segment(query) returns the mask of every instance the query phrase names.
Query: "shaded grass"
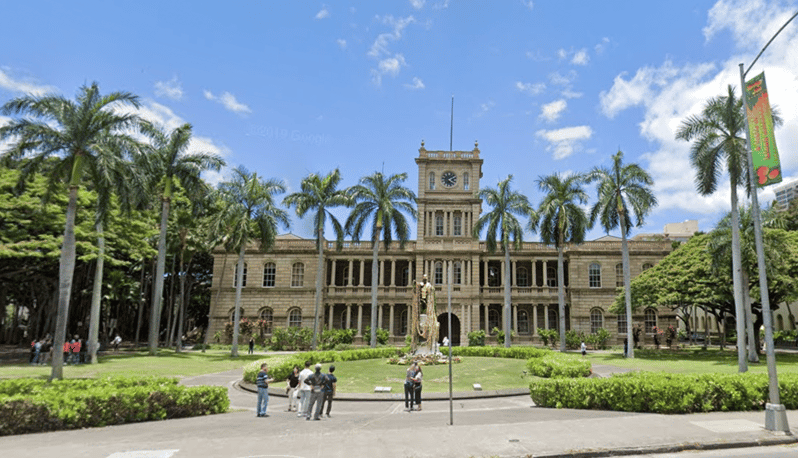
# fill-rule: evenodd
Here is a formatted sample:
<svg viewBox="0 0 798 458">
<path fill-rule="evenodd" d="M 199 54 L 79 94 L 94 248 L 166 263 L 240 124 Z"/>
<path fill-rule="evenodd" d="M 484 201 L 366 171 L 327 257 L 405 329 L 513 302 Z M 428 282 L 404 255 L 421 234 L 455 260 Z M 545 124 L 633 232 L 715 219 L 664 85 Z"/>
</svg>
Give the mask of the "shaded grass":
<svg viewBox="0 0 798 458">
<path fill-rule="evenodd" d="M 473 391 L 473 383 L 481 384 L 483 390 L 491 390 L 513 388 L 527 388 L 533 377 L 524 375 L 526 360 L 476 357 L 462 357 L 460 362 L 452 365 L 452 377 L 453 391 Z M 389 364 L 383 359 L 364 360 L 334 363 L 336 368 L 335 374 L 338 379 L 337 391 L 343 393 L 373 393 L 375 386 L 389 386 L 392 393 L 403 393 L 403 387 L 407 366 Z M 433 366 L 423 366 L 423 392 L 449 392 L 449 365 L 435 365 Z M 323 364 L 323 372 L 326 373 L 330 364 Z"/>
<path fill-rule="evenodd" d="M 588 352 L 588 359 L 593 364 L 604 364 L 644 371 L 665 372 L 677 374 L 692 374 L 719 373 L 732 374 L 738 372 L 737 359 L 737 354 L 735 350 L 727 350 L 711 349 L 703 350 L 699 348 L 674 350 L 666 349 L 657 350 L 641 349 L 636 349 L 633 360 L 624 358 L 621 351 L 617 352 Z M 776 353 L 777 372 L 798 373 L 798 353 Z M 756 373 L 767 373 L 766 358 L 762 354 L 759 363 L 749 363 L 749 372 Z"/>
</svg>

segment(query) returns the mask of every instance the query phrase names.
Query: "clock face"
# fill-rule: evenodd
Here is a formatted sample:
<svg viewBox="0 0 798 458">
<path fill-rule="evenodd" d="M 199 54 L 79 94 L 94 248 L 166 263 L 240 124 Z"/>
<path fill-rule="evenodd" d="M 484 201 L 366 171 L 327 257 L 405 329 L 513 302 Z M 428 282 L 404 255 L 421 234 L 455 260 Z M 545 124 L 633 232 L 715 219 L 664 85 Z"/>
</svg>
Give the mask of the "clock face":
<svg viewBox="0 0 798 458">
<path fill-rule="evenodd" d="M 442 173 L 441 178 L 442 184 L 447 187 L 453 187 L 456 183 L 457 179 L 457 175 L 453 172 L 449 171 Z"/>
</svg>

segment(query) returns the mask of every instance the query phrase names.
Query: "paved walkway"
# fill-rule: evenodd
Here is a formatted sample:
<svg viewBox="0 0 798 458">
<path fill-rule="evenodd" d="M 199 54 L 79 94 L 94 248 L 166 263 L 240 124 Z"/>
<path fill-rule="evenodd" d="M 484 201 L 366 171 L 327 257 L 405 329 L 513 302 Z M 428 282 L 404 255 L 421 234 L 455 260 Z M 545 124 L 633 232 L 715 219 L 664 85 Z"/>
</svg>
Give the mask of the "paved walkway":
<svg viewBox="0 0 798 458">
<path fill-rule="evenodd" d="M 534 406 L 528 395 L 459 400 L 453 403 L 451 415 L 449 402 L 424 400 L 422 412 L 405 412 L 401 402 L 360 402 L 335 400 L 331 417 L 315 422 L 299 418 L 292 412 L 285 412 L 287 399 L 271 397 L 268 418 L 256 418 L 254 414 L 255 395 L 236 387 L 241 370 L 183 379 L 185 385 L 215 385 L 228 387 L 232 410 L 227 414 L 72 431 L 0 437 L 0 448 L 4 456 L 23 457 L 149 458 L 284 457 L 414 457 L 495 457 L 616 456 L 620 453 L 657 452 L 773 444 L 796 441 L 795 437 L 773 434 L 764 430 L 764 412 L 665 415 L 539 408 Z M 794 432 L 798 432 L 798 411 L 790 411 L 788 416 Z"/>
</svg>

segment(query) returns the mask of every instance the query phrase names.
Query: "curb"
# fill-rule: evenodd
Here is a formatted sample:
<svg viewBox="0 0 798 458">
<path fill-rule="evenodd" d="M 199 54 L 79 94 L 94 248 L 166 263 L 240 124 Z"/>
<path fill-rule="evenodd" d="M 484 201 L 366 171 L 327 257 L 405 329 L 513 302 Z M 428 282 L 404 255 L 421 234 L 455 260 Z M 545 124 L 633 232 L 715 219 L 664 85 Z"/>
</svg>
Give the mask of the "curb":
<svg viewBox="0 0 798 458">
<path fill-rule="evenodd" d="M 452 399 L 479 399 L 501 397 L 519 396 L 523 395 L 527 396 L 531 393 L 528 388 L 514 388 L 510 389 L 464 392 L 452 392 Z M 404 393 L 340 393 L 335 396 L 335 401 L 355 401 L 378 402 L 391 402 L 404 401 Z M 257 385 L 241 380 L 234 382 L 234 386 L 244 391 L 252 393 L 257 393 Z M 424 395 L 424 401 L 446 400 L 450 399 L 448 393 L 430 393 Z M 287 396 L 284 389 L 269 387 L 269 395 L 285 398 Z"/>
<path fill-rule="evenodd" d="M 797 444 L 798 438 L 791 434 L 773 433 L 774 437 L 755 440 L 717 443 L 689 443 L 670 445 L 643 447 L 608 449 L 575 450 L 564 453 L 546 454 L 529 454 L 524 458 L 596 458 L 612 456 L 628 456 L 653 454 L 676 453 L 687 451 L 701 451 L 720 450 Z"/>
</svg>

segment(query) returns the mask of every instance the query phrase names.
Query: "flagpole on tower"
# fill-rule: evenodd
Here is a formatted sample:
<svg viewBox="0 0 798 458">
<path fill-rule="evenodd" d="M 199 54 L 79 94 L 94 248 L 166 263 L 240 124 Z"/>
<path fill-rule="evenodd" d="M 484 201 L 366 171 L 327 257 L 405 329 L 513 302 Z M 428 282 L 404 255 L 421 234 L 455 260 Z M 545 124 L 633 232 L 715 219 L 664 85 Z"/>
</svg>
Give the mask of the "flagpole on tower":
<svg viewBox="0 0 798 458">
<path fill-rule="evenodd" d="M 452 147 L 453 129 L 453 113 L 454 97 L 452 94 L 451 103 L 451 107 L 450 128 L 450 152 L 452 151 Z"/>
</svg>

